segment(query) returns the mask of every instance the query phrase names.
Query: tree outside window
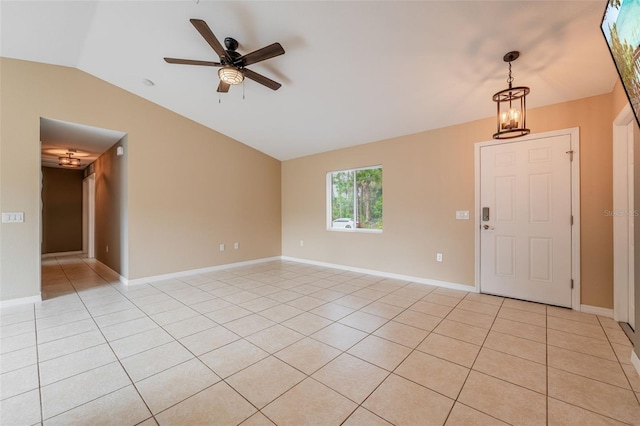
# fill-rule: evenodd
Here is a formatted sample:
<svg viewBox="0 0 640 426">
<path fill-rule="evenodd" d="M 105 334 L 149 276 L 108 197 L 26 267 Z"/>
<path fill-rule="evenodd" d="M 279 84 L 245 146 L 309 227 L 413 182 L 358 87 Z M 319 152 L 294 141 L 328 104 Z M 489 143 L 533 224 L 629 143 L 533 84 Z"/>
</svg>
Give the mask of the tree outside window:
<svg viewBox="0 0 640 426">
<path fill-rule="evenodd" d="M 328 173 L 328 179 L 330 195 L 330 229 L 359 229 L 382 230 L 382 207 L 383 203 L 382 190 L 382 167 L 365 168 L 332 172 Z"/>
</svg>

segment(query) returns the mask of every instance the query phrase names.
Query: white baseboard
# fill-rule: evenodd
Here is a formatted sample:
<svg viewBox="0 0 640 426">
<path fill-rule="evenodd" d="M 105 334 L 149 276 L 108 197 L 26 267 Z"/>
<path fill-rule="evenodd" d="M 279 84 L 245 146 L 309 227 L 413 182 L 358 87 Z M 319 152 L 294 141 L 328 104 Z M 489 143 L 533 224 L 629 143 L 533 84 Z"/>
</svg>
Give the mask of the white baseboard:
<svg viewBox="0 0 640 426">
<path fill-rule="evenodd" d="M 107 272 L 115 277 L 117 277 L 118 281 L 125 283 L 124 282 L 125 278 L 117 272 L 108 266 L 97 259 L 95 258 L 85 258 L 87 259 L 83 259 L 86 264 L 90 267 L 91 267 L 92 264 L 96 264 L 100 266 L 100 268 L 106 270 Z M 98 272 L 95 268 L 91 268 L 92 269 L 97 273 L 100 275 L 99 270 Z M 106 279 L 108 278 L 106 277 L 102 277 Z"/>
<path fill-rule="evenodd" d="M 581 306 L 580 304 L 580 311 L 586 313 L 610 318 L 614 318 L 614 314 L 612 309 L 605 308 L 582 304 Z"/>
<path fill-rule="evenodd" d="M 225 264 L 202 268 L 159 275 L 133 279 L 128 279 L 121 276 L 120 281 L 124 284 L 129 286 L 177 278 L 193 275 L 213 272 L 227 269 L 264 263 L 281 259 L 280 255 L 275 257 L 264 258 L 228 264 Z"/>
<path fill-rule="evenodd" d="M 631 358 L 631 362 L 638 374 L 639 376 L 640 374 L 640 359 L 636 353 L 635 350 L 632 350 Z"/>
<path fill-rule="evenodd" d="M 34 296 L 5 300 L 0 302 L 0 308 L 6 308 L 21 305 L 33 303 L 37 303 L 42 301 L 40 292 L 38 295 Z"/>
<path fill-rule="evenodd" d="M 478 292 L 478 288 L 473 286 L 430 279 L 399 274 L 380 271 L 362 268 L 353 267 L 342 265 L 297 258 L 282 255 L 281 260 L 291 261 L 325 267 L 333 268 L 353 272 L 360 273 L 394 279 L 407 281 L 458 290 L 470 292 Z"/>
<path fill-rule="evenodd" d="M 84 254 L 84 252 L 82 251 L 69 251 L 67 252 L 48 253 L 40 255 L 43 258 L 51 258 L 55 257 L 72 256 L 76 256 Z"/>
</svg>

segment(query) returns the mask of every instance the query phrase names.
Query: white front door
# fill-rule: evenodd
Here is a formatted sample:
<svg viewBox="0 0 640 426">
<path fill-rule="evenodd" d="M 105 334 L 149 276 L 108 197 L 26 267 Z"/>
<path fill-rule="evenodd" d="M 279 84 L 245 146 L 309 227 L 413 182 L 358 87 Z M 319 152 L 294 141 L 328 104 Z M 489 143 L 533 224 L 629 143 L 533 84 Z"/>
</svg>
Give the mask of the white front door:
<svg viewBox="0 0 640 426">
<path fill-rule="evenodd" d="M 481 292 L 567 307 L 572 307 L 571 182 L 571 135 L 560 135 L 480 147 L 480 288 Z"/>
</svg>

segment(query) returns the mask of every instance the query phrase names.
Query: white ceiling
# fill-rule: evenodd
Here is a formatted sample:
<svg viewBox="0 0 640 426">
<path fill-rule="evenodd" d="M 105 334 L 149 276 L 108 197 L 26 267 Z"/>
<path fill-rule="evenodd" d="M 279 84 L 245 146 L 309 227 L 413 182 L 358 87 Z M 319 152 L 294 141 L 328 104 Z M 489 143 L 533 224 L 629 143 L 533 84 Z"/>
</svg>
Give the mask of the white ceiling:
<svg viewBox="0 0 640 426">
<path fill-rule="evenodd" d="M 536 107 L 610 92 L 618 78 L 599 27 L 607 0 L 501 1 L 206 1 L 0 1 L 0 56 L 75 67 L 240 141 L 278 159 L 284 160 L 489 117 L 496 113 L 491 94 L 506 88 L 507 66 L 501 59 L 509 50 L 520 50 L 520 59 L 513 63 L 514 84 L 532 87 L 527 106 Z M 249 80 L 242 86 L 231 87 L 229 94 L 217 95 L 217 68 L 166 64 L 163 56 L 218 61 L 216 54 L 189 22 L 190 17 L 205 20 L 221 42 L 228 35 L 240 42 L 239 52 L 247 53 L 277 41 L 282 44 L 287 54 L 248 67 L 283 84 L 281 89 L 275 92 Z M 144 85 L 143 79 L 153 80 L 154 86 Z M 536 123 L 528 123 L 535 132 Z"/>
</svg>

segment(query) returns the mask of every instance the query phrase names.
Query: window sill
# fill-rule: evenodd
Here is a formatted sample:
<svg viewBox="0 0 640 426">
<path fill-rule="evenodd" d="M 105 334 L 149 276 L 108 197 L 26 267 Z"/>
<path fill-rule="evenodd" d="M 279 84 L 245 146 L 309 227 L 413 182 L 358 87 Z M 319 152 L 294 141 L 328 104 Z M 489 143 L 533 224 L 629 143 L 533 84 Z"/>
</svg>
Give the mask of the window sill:
<svg viewBox="0 0 640 426">
<path fill-rule="evenodd" d="M 329 228 L 326 230 L 333 232 L 355 233 L 368 233 L 379 234 L 383 233 L 383 230 L 377 229 L 355 228 L 356 229 L 336 228 Z"/>
</svg>

